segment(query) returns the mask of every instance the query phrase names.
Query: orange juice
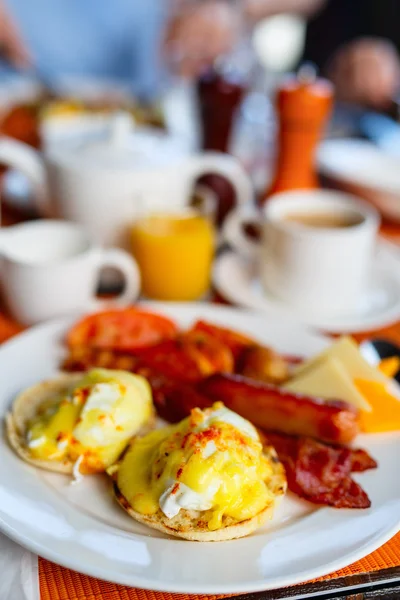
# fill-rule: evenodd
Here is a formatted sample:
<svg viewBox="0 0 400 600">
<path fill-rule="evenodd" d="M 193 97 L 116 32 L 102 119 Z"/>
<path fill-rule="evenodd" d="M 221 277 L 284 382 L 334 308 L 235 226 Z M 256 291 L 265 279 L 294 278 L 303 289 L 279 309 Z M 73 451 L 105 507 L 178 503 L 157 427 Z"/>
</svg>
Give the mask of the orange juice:
<svg viewBox="0 0 400 600">
<path fill-rule="evenodd" d="M 134 224 L 132 231 L 132 250 L 141 270 L 142 280 L 142 288 L 144 295 L 150 298 L 162 300 L 189 301 L 199 299 L 209 288 L 215 241 L 213 224 L 206 218 L 195 211 L 179 214 L 154 214 L 141 219 Z"/>
</svg>

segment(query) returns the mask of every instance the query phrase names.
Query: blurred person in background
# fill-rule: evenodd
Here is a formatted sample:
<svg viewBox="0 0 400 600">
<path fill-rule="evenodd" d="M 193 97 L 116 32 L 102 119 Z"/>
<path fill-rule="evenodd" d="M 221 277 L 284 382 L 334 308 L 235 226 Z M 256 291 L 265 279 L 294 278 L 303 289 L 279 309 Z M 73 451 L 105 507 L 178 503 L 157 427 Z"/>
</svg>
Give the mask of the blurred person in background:
<svg viewBox="0 0 400 600">
<path fill-rule="evenodd" d="M 109 1 L 91 0 L 0 0 L 0 44 L 2 60 L 1 66 L 3 75 L 14 70 L 37 76 L 42 80 L 56 83 L 65 78 L 87 77 L 96 80 L 108 80 L 123 84 L 130 84 L 133 92 L 141 96 L 153 95 L 157 87 L 160 63 L 158 44 L 166 18 L 166 2 L 162 0 L 115 0 Z"/>
<path fill-rule="evenodd" d="M 0 0 L 0 46 L 3 69 L 35 70 L 47 80 L 76 75 L 118 80 L 131 85 L 132 91 L 140 96 L 154 96 L 158 91 L 167 67 L 174 69 L 184 76 L 195 77 L 209 64 L 232 47 L 240 31 L 240 12 L 250 24 L 268 16 L 285 12 L 301 14 L 309 18 L 305 58 L 314 62 L 331 77 L 336 85 L 338 99 L 384 109 L 397 92 L 400 76 L 399 50 L 400 46 L 400 21 L 397 17 L 398 0 L 224 0 L 115 0 L 108 2 L 93 0 Z"/>
<path fill-rule="evenodd" d="M 335 82 L 337 99 L 380 110 L 389 109 L 399 91 L 400 77 L 400 21 L 398 15 L 399 2 L 396 0 L 328 0 L 321 9 L 308 23 L 307 38 L 304 58 L 313 62 Z"/>
<path fill-rule="evenodd" d="M 202 0 L 116 0 L 104 2 L 96 0 L 0 0 L 0 44 L 3 72 L 11 68 L 35 72 L 48 81 L 64 76 L 83 76 L 112 79 L 131 84 L 133 91 L 140 96 L 152 96 L 157 92 L 165 66 L 172 67 L 184 76 L 195 77 L 217 57 L 230 49 L 237 38 L 240 27 L 240 12 L 252 23 L 266 16 L 286 11 L 311 14 L 324 0 Z"/>
</svg>

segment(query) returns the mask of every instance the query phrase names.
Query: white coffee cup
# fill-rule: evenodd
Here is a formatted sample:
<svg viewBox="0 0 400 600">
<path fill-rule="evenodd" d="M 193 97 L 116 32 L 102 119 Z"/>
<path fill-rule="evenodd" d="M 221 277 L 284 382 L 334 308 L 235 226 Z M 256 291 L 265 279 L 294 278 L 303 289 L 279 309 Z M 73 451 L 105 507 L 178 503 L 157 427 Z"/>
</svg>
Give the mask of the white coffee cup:
<svg viewBox="0 0 400 600">
<path fill-rule="evenodd" d="M 76 224 L 54 220 L 42 220 L 22 224 L 0 230 L 0 260 L 3 295 L 9 312 L 21 323 L 29 325 L 55 317 L 79 311 L 98 310 L 110 305 L 121 306 L 127 305 L 136 299 L 140 290 L 140 274 L 135 261 L 127 252 L 117 249 L 102 249 L 94 244 L 82 228 Z M 113 267 L 122 273 L 125 284 L 124 291 L 118 296 L 110 300 L 100 300 L 95 296 L 101 269 L 105 267 Z"/>
<path fill-rule="evenodd" d="M 280 193 L 271 197 L 261 211 L 261 241 L 257 244 L 248 240 L 243 245 L 244 255 L 258 260 L 261 283 L 266 294 L 271 295 L 304 314 L 338 315 L 354 310 L 366 284 L 380 220 L 378 212 L 371 206 L 352 195 L 326 190 L 306 190 Z M 320 215 L 341 217 L 350 224 L 340 227 L 318 227 L 295 220 L 298 215 Z M 232 217 L 230 226 L 235 235 L 236 249 L 240 249 L 244 235 L 239 233 L 241 223 L 250 217 L 237 215 Z"/>
</svg>

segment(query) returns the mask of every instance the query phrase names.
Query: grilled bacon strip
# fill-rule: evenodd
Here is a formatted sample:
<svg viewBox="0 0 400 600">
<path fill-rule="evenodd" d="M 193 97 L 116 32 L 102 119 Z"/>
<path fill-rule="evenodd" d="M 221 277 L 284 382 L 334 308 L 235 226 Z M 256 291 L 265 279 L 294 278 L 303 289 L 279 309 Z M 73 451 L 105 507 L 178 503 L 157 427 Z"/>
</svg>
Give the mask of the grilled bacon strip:
<svg viewBox="0 0 400 600">
<path fill-rule="evenodd" d="M 365 450 L 361 449 L 351 449 L 352 462 L 352 466 L 351 471 L 354 472 L 364 472 L 364 471 L 377 468 L 378 464 Z"/>
<path fill-rule="evenodd" d="M 281 434 L 265 432 L 264 442 L 273 445 L 281 461 L 285 467 L 289 489 L 301 497 L 313 503 L 333 506 L 337 508 L 368 508 L 371 504 L 369 497 L 357 482 L 351 478 L 351 473 L 356 471 L 369 469 L 378 467 L 376 461 L 363 450 L 344 447 L 333 447 L 306 437 L 294 437 Z"/>
<path fill-rule="evenodd" d="M 201 395 L 209 398 L 213 401 L 221 401 L 229 408 L 249 420 L 258 427 L 273 431 L 277 431 L 291 435 L 309 436 L 324 441 L 335 444 L 346 444 L 353 440 L 359 432 L 358 417 L 358 411 L 350 405 L 341 401 L 330 401 L 304 396 L 292 394 L 271 385 L 255 381 L 236 375 L 215 374 L 197 383 L 195 388 Z"/>
</svg>

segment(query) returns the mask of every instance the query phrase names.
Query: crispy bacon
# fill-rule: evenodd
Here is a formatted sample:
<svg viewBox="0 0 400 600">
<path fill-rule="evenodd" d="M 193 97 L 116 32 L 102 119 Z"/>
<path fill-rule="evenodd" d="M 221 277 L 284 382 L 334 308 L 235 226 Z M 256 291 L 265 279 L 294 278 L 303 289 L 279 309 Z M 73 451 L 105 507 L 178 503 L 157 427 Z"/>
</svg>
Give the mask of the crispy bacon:
<svg viewBox="0 0 400 600">
<path fill-rule="evenodd" d="M 358 470 L 362 464 L 363 469 L 374 468 L 378 465 L 364 450 L 354 450 L 343 447 L 332 447 L 307 437 L 293 437 L 282 434 L 266 432 L 267 442 L 275 447 L 279 457 L 285 467 L 289 489 L 301 497 L 317 504 L 324 504 L 340 508 L 368 508 L 371 503 L 366 493 L 351 477 L 352 472 Z"/>
<path fill-rule="evenodd" d="M 361 449 L 351 449 L 352 462 L 352 466 L 351 471 L 354 472 L 364 472 L 364 471 L 377 468 L 378 464 L 365 450 Z"/>
<path fill-rule="evenodd" d="M 216 374 L 199 382 L 196 387 L 198 392 L 214 401 L 220 400 L 228 407 L 261 428 L 278 431 L 292 435 L 300 435 L 312 437 L 335 444 L 344 444 L 352 441 L 359 431 L 358 422 L 358 413 L 355 408 L 341 401 L 328 401 L 316 398 L 292 394 L 271 385 L 254 381 L 240 376 L 232 375 Z"/>
</svg>

